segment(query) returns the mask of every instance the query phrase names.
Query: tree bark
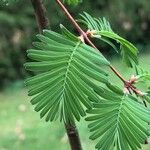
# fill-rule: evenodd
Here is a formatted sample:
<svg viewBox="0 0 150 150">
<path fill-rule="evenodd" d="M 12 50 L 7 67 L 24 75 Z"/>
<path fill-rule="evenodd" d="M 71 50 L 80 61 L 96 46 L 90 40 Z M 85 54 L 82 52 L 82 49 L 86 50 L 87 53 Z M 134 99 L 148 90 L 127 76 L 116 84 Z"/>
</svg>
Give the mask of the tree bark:
<svg viewBox="0 0 150 150">
<path fill-rule="evenodd" d="M 42 30 L 45 29 L 49 28 L 49 21 L 47 17 L 46 16 L 46 9 L 43 3 L 43 0 L 31 0 L 32 5 L 34 9 L 36 19 L 38 27 L 40 33 L 42 33 Z"/>
<path fill-rule="evenodd" d="M 49 25 L 49 21 L 47 17 L 46 16 L 46 9 L 44 5 L 43 4 L 43 0 L 31 0 L 32 5 L 34 9 L 36 19 L 39 31 L 39 33 L 43 33 L 42 32 L 43 29 L 47 29 L 50 28 Z M 82 150 L 81 144 L 77 128 L 76 127 L 75 122 L 71 123 L 67 123 L 67 125 L 65 122 L 65 126 L 69 141 L 71 149 L 72 150 Z"/>
<path fill-rule="evenodd" d="M 75 122 L 71 123 L 69 123 L 65 124 L 66 131 L 67 133 L 71 148 L 71 150 L 82 150 L 81 142 L 80 141 L 79 134 L 77 128 L 75 124 Z"/>
</svg>

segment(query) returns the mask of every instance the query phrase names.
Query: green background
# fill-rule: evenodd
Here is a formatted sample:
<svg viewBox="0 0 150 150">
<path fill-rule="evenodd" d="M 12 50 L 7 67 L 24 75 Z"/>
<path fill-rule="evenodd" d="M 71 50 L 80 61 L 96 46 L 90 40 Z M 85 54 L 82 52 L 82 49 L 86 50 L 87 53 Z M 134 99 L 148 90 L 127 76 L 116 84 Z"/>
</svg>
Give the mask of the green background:
<svg viewBox="0 0 150 150">
<path fill-rule="evenodd" d="M 30 72 L 26 72 L 23 66 L 24 62 L 27 61 L 26 54 L 26 50 L 32 47 L 32 43 L 35 39 L 35 36 L 38 32 L 33 9 L 30 0 L 20 0 L 16 3 L 12 2 L 5 6 L 0 0 L 0 150 L 69 150 L 69 145 L 63 124 L 58 122 L 50 123 L 45 123 L 44 120 L 40 120 L 39 114 L 34 112 L 31 104 L 30 103 L 30 99 L 27 95 L 27 91 L 24 86 L 23 79 L 32 74 Z M 149 62 L 150 55 L 149 51 L 150 47 L 150 32 L 149 28 L 150 24 L 150 0 L 85 0 L 80 6 L 67 6 L 67 7 L 77 20 L 79 18 L 79 14 L 85 11 L 96 17 L 106 17 L 111 23 L 113 30 L 136 45 L 141 53 L 140 58 L 141 65 L 148 71 L 150 67 L 150 60 Z M 76 29 L 75 31 L 57 5 L 54 0 L 45 0 L 44 3 L 47 9 L 47 14 L 50 21 L 51 29 L 59 32 L 59 24 L 62 24 L 76 34 Z M 128 70 L 111 48 L 102 43 L 96 42 L 98 46 L 119 71 L 123 74 L 124 77 L 129 78 L 132 72 L 131 69 Z M 80 124 L 78 122 L 77 124 L 80 134 L 84 150 L 93 150 L 95 142 L 93 142 L 88 139 L 89 135 L 87 124 L 83 119 Z M 121 86 L 120 81 L 112 74 L 110 79 Z M 150 146 L 147 145 L 142 149 L 149 150 Z"/>
</svg>

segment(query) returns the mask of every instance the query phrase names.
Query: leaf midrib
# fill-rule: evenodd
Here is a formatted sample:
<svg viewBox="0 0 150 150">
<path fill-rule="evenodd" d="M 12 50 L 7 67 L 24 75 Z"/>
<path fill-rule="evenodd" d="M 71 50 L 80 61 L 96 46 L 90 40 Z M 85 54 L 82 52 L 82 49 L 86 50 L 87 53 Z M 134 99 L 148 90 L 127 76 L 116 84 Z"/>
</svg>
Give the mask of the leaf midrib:
<svg viewBox="0 0 150 150">
<path fill-rule="evenodd" d="M 120 120 L 119 122 L 120 118 L 120 116 L 124 102 L 125 98 L 124 95 L 121 100 L 121 101 L 120 105 L 118 109 L 118 113 L 117 117 L 118 115 L 116 122 L 116 134 L 115 135 L 117 139 L 117 137 L 119 125 Z"/>
<path fill-rule="evenodd" d="M 68 66 L 67 66 L 65 75 L 64 82 L 62 88 L 63 86 L 62 92 L 61 99 L 64 99 L 65 87 L 66 87 L 67 79 L 68 74 L 71 63 L 73 59 L 73 57 L 81 42 L 78 42 L 72 52 L 68 61 Z"/>
</svg>

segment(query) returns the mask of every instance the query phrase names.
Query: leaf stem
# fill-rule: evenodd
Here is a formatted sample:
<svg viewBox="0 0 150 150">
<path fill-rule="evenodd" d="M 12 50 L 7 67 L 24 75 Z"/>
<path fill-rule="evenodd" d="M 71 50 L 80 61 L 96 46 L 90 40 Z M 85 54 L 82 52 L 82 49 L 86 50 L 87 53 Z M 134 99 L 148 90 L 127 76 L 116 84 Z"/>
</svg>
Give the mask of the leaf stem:
<svg viewBox="0 0 150 150">
<path fill-rule="evenodd" d="M 119 77 L 121 81 L 125 84 L 127 82 L 116 69 L 111 65 L 110 66 L 111 70 L 118 76 L 118 79 Z"/>
</svg>

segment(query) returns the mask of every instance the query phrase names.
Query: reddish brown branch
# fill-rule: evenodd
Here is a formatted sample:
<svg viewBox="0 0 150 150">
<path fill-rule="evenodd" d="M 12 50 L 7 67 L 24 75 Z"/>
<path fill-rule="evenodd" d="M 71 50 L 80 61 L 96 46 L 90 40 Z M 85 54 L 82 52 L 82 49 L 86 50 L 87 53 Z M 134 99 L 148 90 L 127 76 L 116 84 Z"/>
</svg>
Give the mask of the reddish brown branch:
<svg viewBox="0 0 150 150">
<path fill-rule="evenodd" d="M 91 42 L 91 41 L 88 37 L 87 35 L 81 28 L 75 20 L 71 15 L 67 9 L 65 7 L 60 0 L 56 0 L 58 4 L 61 8 L 68 18 L 72 23 L 76 30 L 77 29 L 79 33 L 79 34 L 83 36 L 87 43 L 97 50 L 99 49 Z M 111 70 L 124 82 L 127 82 L 125 80 L 114 67 L 110 65 Z"/>
<path fill-rule="evenodd" d="M 111 65 L 110 66 L 111 70 L 119 77 L 117 78 L 120 78 L 123 83 L 126 84 L 127 81 L 123 78 L 119 72 Z"/>
<path fill-rule="evenodd" d="M 99 51 L 98 49 L 92 42 L 88 37 L 90 35 L 89 32 L 84 32 L 82 29 L 71 15 L 69 12 L 61 2 L 60 0 L 56 0 L 58 4 L 61 8 L 68 18 L 72 23 L 75 28 L 79 32 L 81 40 L 84 41 L 85 41 L 91 46 L 97 50 Z M 132 94 L 131 90 L 132 91 L 138 96 L 141 96 L 142 98 L 143 95 L 144 94 L 133 85 L 135 83 L 136 79 L 135 77 L 134 80 L 131 76 L 131 79 L 127 80 L 125 80 L 119 72 L 111 65 L 110 66 L 111 70 L 115 73 L 118 78 L 124 83 L 124 86 L 128 93 Z M 82 145 L 77 145 L 80 147 L 76 147 L 74 150 L 77 150 L 81 148 L 80 146 Z M 143 102 L 145 106 L 146 108 L 147 106 L 147 105 L 145 101 L 143 99 Z M 71 132 L 71 128 L 68 128 L 66 125 L 66 130 L 70 130 L 70 134 Z M 73 138 L 71 135 L 68 135 L 68 137 L 70 136 L 70 139 L 74 139 Z M 145 144 L 148 144 L 148 142 L 149 141 L 145 140 Z M 72 144 L 70 140 L 70 144 L 73 145 L 74 145 L 74 141 Z M 71 148 L 73 149 L 73 147 Z"/>
<path fill-rule="evenodd" d="M 88 34 L 82 30 L 82 29 L 75 20 L 66 8 L 62 3 L 61 0 L 56 0 L 56 1 L 61 8 L 68 18 L 72 23 L 75 28 L 79 32 L 80 36 L 80 37 L 85 38 L 82 40 L 85 40 L 88 44 L 94 48 L 99 51 L 98 49 L 92 42 L 88 37 Z M 139 90 L 137 89 L 133 86 L 134 82 L 129 80 L 129 81 L 124 79 L 120 73 L 111 65 L 109 66 L 110 68 L 116 75 L 124 84 L 125 88 L 130 92 L 128 93 L 131 93 L 131 89 L 136 95 L 142 96 L 143 93 Z"/>
<path fill-rule="evenodd" d="M 56 1 L 61 8 L 68 18 L 72 23 L 75 28 L 76 30 L 77 28 L 77 32 L 78 31 L 80 35 L 82 35 L 88 44 L 92 46 L 94 48 L 98 50 L 95 45 L 91 42 L 87 35 L 81 28 L 75 20 L 71 15 L 64 5 L 62 3 L 60 0 L 56 0 Z"/>
</svg>

